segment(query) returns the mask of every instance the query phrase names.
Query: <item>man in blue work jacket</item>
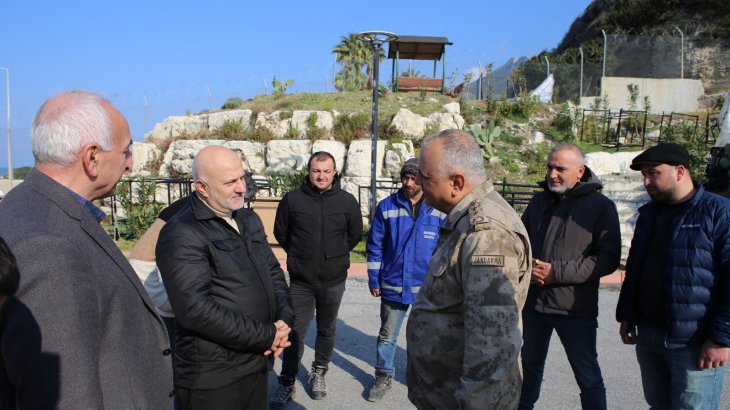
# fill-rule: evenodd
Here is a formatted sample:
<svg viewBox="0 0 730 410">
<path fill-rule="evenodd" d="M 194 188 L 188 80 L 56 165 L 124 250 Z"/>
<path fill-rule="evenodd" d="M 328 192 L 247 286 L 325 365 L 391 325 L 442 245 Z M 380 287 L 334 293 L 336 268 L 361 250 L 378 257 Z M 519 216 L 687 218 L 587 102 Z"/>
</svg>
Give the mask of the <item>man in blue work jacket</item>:
<svg viewBox="0 0 730 410">
<path fill-rule="evenodd" d="M 418 172 L 418 163 L 416 158 L 406 161 L 400 172 L 401 189 L 380 202 L 374 215 L 367 245 L 369 286 L 371 294 L 375 297 L 381 297 L 381 325 L 377 342 L 377 354 L 375 370 L 375 384 L 371 387 L 367 400 L 374 402 L 380 401 L 391 387 L 394 370 L 394 360 L 397 338 L 404 318 L 410 306 L 414 301 L 427 270 L 428 264 L 439 237 L 439 229 L 446 215 L 423 202 L 423 193 L 420 186 L 415 183 Z"/>
</svg>

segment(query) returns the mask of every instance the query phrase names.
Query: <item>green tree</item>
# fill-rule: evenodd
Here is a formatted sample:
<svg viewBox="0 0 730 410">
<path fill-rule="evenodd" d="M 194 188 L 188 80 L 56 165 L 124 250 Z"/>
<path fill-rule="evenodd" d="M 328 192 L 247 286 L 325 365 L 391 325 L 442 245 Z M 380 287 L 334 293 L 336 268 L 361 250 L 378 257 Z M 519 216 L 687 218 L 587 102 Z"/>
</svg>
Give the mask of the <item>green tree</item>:
<svg viewBox="0 0 730 410">
<path fill-rule="evenodd" d="M 335 77 L 335 87 L 340 91 L 358 91 L 364 89 L 367 84 L 367 78 L 355 64 L 348 63 L 344 65 L 342 69 Z"/>
<path fill-rule="evenodd" d="M 344 65 L 341 72 L 346 69 L 350 70 L 354 70 L 361 73 L 364 66 L 366 72 L 367 80 L 366 84 L 368 89 L 372 89 L 373 81 L 373 71 L 372 67 L 373 55 L 370 44 L 358 38 L 356 33 L 350 33 L 346 36 L 342 36 L 339 44 L 333 47 L 333 52 L 336 57 L 336 61 Z M 385 59 L 385 52 L 381 46 L 380 51 L 380 58 Z M 352 77 L 354 73 L 347 73 L 348 77 Z M 348 67 L 351 64 L 354 68 Z"/>
</svg>

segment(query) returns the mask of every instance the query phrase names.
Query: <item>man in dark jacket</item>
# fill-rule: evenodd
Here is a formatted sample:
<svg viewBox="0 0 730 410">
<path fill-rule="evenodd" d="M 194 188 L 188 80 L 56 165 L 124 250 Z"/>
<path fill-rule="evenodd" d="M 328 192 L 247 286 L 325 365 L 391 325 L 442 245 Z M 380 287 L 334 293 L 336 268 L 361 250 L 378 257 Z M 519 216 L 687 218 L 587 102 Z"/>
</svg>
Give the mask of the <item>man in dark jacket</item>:
<svg viewBox="0 0 730 410">
<path fill-rule="evenodd" d="M 111 196 L 123 174 L 132 167 L 132 139 L 126 119 L 110 102 L 95 94 L 83 91 L 62 92 L 46 101 L 36 115 L 31 130 L 31 141 L 35 163 L 23 182 L 7 194 L 0 204 L 0 232 L 16 258 L 20 281 L 16 295 L 3 310 L 1 347 L 13 399 L 13 404 L 0 403 L 0 408 L 46 409 L 163 409 L 171 407 L 172 367 L 169 344 L 165 328 L 144 288 L 122 253 L 99 223 L 107 216 L 92 202 Z"/>
<path fill-rule="evenodd" d="M 645 399 L 651 408 L 688 408 L 717 409 L 721 398 L 725 368 L 730 352 L 730 200 L 708 192 L 692 181 L 689 169 L 690 158 L 686 149 L 678 144 L 665 143 L 650 148 L 633 159 L 631 168 L 642 172 L 646 190 L 652 201 L 640 208 L 627 263 L 626 277 L 619 297 L 616 318 L 620 323 L 620 334 L 624 344 L 634 344 L 641 373 Z"/>
<path fill-rule="evenodd" d="M 273 405 L 282 405 L 292 399 L 295 391 L 294 384 L 304 349 L 304 341 L 316 307 L 317 333 L 315 345 L 315 356 L 310 377 L 312 396 L 315 400 L 324 398 L 326 394 L 325 376 L 334 348 L 337 315 L 345 287 L 349 263 L 349 252 L 362 238 L 362 218 L 359 205 L 353 196 L 340 188 L 334 157 L 325 151 L 313 153 L 308 162 L 308 174 L 300 188 L 285 195 L 278 206 L 275 221 L 274 233 L 278 242 L 287 253 L 287 267 L 290 277 L 291 296 L 295 314 L 295 322 L 291 336 L 292 346 L 284 352 L 282 370 L 279 379 L 279 387 L 274 395 Z"/>
<path fill-rule="evenodd" d="M 184 409 L 267 409 L 268 394 L 268 371 L 273 367 L 273 359 L 289 345 L 288 336 L 294 319 L 284 274 L 267 242 L 261 221 L 250 209 L 243 209 L 246 189 L 241 158 L 226 147 L 210 146 L 199 151 L 193 162 L 194 191 L 189 202 L 161 230 L 156 250 L 156 258 L 175 317 L 176 342 L 175 361 L 175 383 Z"/>
<path fill-rule="evenodd" d="M 584 164 L 583 153 L 574 144 L 559 144 L 548 154 L 546 179 L 539 184 L 544 190 L 533 197 L 521 218 L 529 235 L 534 257 L 531 284 L 523 313 L 524 329 L 522 353 L 522 363 L 524 374 L 519 409 L 532 409 L 539 396 L 546 356 L 553 330 L 557 333 L 562 343 L 580 389 L 582 408 L 594 410 L 606 409 L 606 393 L 597 357 L 596 347 L 599 281 L 601 277 L 613 273 L 619 264 L 621 248 L 619 221 L 615 204 L 601 193 L 602 184 Z"/>
<path fill-rule="evenodd" d="M 368 400 L 374 402 L 380 401 L 392 386 L 392 379 L 395 373 L 394 360 L 398 335 L 409 307 L 414 301 L 428 269 L 428 265 L 439 238 L 439 228 L 447 216 L 425 203 L 422 189 L 416 182 L 418 171 L 418 160 L 414 158 L 405 162 L 400 172 L 402 187 L 379 203 L 373 218 L 367 244 L 369 287 L 372 296 L 381 298 L 380 316 L 381 324 L 377 341 L 377 352 L 375 368 L 375 383 L 368 393 Z"/>
</svg>

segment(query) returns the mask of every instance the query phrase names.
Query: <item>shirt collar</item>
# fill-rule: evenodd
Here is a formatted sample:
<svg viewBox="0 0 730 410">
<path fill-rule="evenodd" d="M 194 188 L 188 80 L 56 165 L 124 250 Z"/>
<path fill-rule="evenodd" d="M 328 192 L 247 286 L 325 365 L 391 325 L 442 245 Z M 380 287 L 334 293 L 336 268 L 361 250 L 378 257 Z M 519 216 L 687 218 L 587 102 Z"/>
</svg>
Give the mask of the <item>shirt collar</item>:
<svg viewBox="0 0 730 410">
<path fill-rule="evenodd" d="M 81 196 L 75 192 L 67 188 L 74 197 L 99 223 L 105 219 L 106 214 L 100 209 L 91 202 Z"/>
</svg>

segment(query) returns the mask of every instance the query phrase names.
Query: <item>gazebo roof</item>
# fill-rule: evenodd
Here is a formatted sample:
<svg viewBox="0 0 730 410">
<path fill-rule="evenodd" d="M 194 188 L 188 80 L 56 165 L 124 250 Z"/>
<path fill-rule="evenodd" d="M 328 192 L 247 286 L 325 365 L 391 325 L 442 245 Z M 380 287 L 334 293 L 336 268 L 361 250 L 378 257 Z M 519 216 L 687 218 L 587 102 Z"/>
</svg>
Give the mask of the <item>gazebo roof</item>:
<svg viewBox="0 0 730 410">
<path fill-rule="evenodd" d="M 440 60 L 445 50 L 445 46 L 453 44 L 445 37 L 413 36 L 399 36 L 397 40 L 389 42 L 388 59 L 395 59 L 397 50 L 399 59 L 422 60 L 429 60 L 436 61 Z"/>
</svg>

